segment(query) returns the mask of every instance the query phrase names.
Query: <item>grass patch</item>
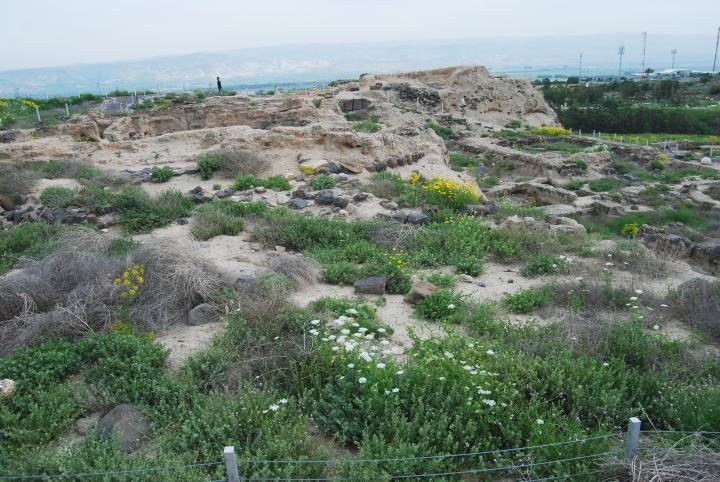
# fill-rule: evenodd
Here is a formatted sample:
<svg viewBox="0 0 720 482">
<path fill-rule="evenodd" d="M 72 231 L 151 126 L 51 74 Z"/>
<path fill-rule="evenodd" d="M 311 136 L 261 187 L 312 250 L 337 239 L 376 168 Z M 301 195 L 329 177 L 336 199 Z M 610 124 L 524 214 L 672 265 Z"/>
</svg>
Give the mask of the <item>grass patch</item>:
<svg viewBox="0 0 720 482">
<path fill-rule="evenodd" d="M 253 175 L 244 175 L 236 178 L 232 185 L 232 189 L 237 190 L 245 190 L 257 187 L 264 187 L 268 189 L 280 190 L 284 190 L 286 191 L 291 189 L 289 182 L 282 176 L 273 176 L 263 179 L 258 178 Z"/>
<path fill-rule="evenodd" d="M 36 259 L 43 256 L 49 252 L 65 229 L 60 225 L 53 225 L 42 222 L 35 223 L 26 223 L 14 226 L 4 230 L 0 230 L 0 274 L 4 273 L 11 269 L 19 259 L 23 257 L 32 259 Z"/>
<path fill-rule="evenodd" d="M 451 129 L 440 124 L 436 122 L 431 119 L 426 119 L 426 126 L 431 129 L 440 137 L 444 140 L 449 140 L 452 134 L 452 130 Z"/>
<path fill-rule="evenodd" d="M 352 123 L 352 130 L 356 132 L 375 133 L 380 132 L 381 128 L 378 117 L 373 115 L 366 119 L 358 121 Z"/>
<path fill-rule="evenodd" d="M 147 232 L 166 225 L 180 218 L 189 216 L 193 205 L 192 200 L 183 193 L 171 190 L 164 192 L 152 199 L 141 187 L 132 186 L 124 189 L 118 194 L 112 197 L 113 204 L 120 213 L 120 224 L 127 231 L 132 233 Z"/>
<path fill-rule="evenodd" d="M 569 268 L 569 264 L 564 256 L 546 255 L 536 255 L 529 259 L 525 265 L 521 268 L 520 273 L 523 277 L 532 278 L 544 275 L 551 275 L 558 274 L 565 271 Z"/>
<path fill-rule="evenodd" d="M 588 185 L 591 191 L 596 192 L 607 192 L 616 190 L 623 186 L 623 183 L 615 179 L 609 178 L 602 179 L 597 179 L 589 181 Z"/>
</svg>

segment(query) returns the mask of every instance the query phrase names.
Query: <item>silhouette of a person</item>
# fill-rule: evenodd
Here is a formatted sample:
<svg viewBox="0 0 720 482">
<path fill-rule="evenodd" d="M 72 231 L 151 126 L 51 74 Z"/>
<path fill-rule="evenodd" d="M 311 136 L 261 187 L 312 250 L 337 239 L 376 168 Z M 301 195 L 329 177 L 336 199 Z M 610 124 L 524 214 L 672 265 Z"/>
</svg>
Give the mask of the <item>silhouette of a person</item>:
<svg viewBox="0 0 720 482">
<path fill-rule="evenodd" d="M 222 85 L 219 75 L 217 78 L 217 85 L 218 93 L 222 93 Z"/>
</svg>

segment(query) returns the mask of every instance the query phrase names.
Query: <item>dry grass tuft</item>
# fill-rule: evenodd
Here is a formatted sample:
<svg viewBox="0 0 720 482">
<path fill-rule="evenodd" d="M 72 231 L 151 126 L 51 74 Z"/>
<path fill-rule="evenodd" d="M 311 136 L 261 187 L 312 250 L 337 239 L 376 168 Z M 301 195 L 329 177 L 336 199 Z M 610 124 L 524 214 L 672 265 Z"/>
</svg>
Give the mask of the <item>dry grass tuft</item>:
<svg viewBox="0 0 720 482">
<path fill-rule="evenodd" d="M 251 151 L 240 149 L 227 149 L 212 153 L 219 159 L 219 165 L 217 172 L 225 177 L 233 177 L 243 175 L 253 175 L 259 178 L 268 171 L 270 167 L 270 162 L 265 158 Z"/>
<path fill-rule="evenodd" d="M 689 481 L 715 481 L 720 480 L 720 452 L 711 446 L 709 441 L 700 435 L 690 435 L 671 447 L 654 449 L 647 453 L 639 456 L 620 467 L 616 465 L 607 467 L 608 470 L 616 473 L 625 472 L 628 477 L 621 477 L 621 480 L 630 480 L 634 482 Z"/>
<path fill-rule="evenodd" d="M 320 278 L 320 268 L 317 262 L 310 258 L 300 255 L 283 254 L 271 258 L 268 263 L 268 267 L 271 271 L 288 279 L 298 288 L 301 288 L 310 285 L 316 284 Z"/>
<path fill-rule="evenodd" d="M 57 249 L 43 259 L 26 262 L 21 268 L 0 277 L 0 354 L 6 354 L 18 347 L 36 343 L 50 336 L 78 336 L 103 330 L 118 317 L 122 304 L 118 288 L 112 282 L 131 262 L 143 263 L 145 267 L 145 282 L 130 306 L 132 323 L 140 330 L 161 330 L 172 324 L 185 321 L 188 311 L 216 291 L 220 285 L 220 277 L 190 243 L 182 243 L 165 239 L 151 240 L 131 250 L 126 256 L 114 257 L 108 254 L 111 240 L 90 231 L 61 239 Z"/>
<path fill-rule="evenodd" d="M 720 282 L 696 278 L 679 286 L 677 290 L 669 294 L 665 303 L 669 306 L 674 317 L 708 333 L 717 340 L 720 340 Z"/>
<path fill-rule="evenodd" d="M 31 172 L 18 163 L 12 163 L 6 162 L 0 164 L 0 196 L 14 197 L 20 194 L 27 193 L 34 186 L 36 179 L 32 172 Z"/>
<path fill-rule="evenodd" d="M 237 297 L 237 311 L 244 319 L 260 321 L 270 321 L 292 307 L 289 297 L 292 287 L 292 282 L 283 276 L 272 273 L 265 273 L 256 278 L 248 279 L 236 285 Z"/>
</svg>

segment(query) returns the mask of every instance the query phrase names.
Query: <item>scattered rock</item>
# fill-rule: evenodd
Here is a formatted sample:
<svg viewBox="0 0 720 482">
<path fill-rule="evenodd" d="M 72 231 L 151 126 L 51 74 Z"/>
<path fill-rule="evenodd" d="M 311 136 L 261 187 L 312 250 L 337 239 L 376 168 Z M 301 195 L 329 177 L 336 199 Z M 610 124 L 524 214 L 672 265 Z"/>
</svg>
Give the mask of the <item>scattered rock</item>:
<svg viewBox="0 0 720 482">
<path fill-rule="evenodd" d="M 438 288 L 433 284 L 429 282 L 425 281 L 416 281 L 412 286 L 410 291 L 407 294 L 404 299 L 404 301 L 410 304 L 414 304 L 418 301 L 436 292 Z"/>
<path fill-rule="evenodd" d="M 366 200 L 369 198 L 369 194 L 364 192 L 362 192 L 355 194 L 353 197 L 353 201 L 357 202 L 361 202 Z"/>
<path fill-rule="evenodd" d="M 412 225 L 423 225 L 429 223 L 429 217 L 422 212 L 414 211 L 410 211 L 407 215 L 405 222 Z"/>
<path fill-rule="evenodd" d="M 301 210 L 305 208 L 307 203 L 304 199 L 300 198 L 293 198 L 290 202 L 288 206 L 290 209 Z"/>
<path fill-rule="evenodd" d="M 104 441 L 116 440 L 122 450 L 128 453 L 132 452 L 138 448 L 146 439 L 150 432 L 150 427 L 143 414 L 137 407 L 127 404 L 123 404 L 115 407 L 100 418 L 97 424 L 96 431 L 97 438 Z"/>
<path fill-rule="evenodd" d="M 356 293 L 364 294 L 383 295 L 385 291 L 386 283 L 386 277 L 382 276 L 378 276 L 374 277 L 371 277 L 359 280 L 354 283 L 354 288 Z"/>
<path fill-rule="evenodd" d="M 475 280 L 472 277 L 466 274 L 461 274 L 458 274 L 458 278 L 463 282 L 467 283 L 471 283 Z"/>
<path fill-rule="evenodd" d="M 13 379 L 4 379 L 0 381 L 0 399 L 8 399 L 14 393 L 16 389 L 16 385 Z"/>
<path fill-rule="evenodd" d="M 323 205 L 330 205 L 334 203 L 335 195 L 331 190 L 323 190 L 316 195 L 315 200 L 318 204 Z"/>
<path fill-rule="evenodd" d="M 349 203 L 349 199 L 345 197 L 339 196 L 335 196 L 333 199 L 332 204 L 337 207 L 342 208 L 343 208 L 347 207 Z"/>
</svg>

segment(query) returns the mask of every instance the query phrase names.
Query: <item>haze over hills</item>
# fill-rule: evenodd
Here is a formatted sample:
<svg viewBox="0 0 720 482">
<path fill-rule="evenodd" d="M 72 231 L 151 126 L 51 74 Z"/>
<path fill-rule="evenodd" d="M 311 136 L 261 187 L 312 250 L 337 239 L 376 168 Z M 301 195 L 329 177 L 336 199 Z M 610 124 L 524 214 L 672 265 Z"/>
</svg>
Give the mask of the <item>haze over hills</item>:
<svg viewBox="0 0 720 482">
<path fill-rule="evenodd" d="M 262 84 L 322 82 L 340 78 L 355 77 L 364 72 L 382 73 L 423 69 L 462 64 L 483 64 L 495 73 L 506 73 L 517 76 L 557 74 L 578 75 L 580 54 L 583 53 L 583 74 L 617 74 L 618 62 L 617 49 L 620 44 L 627 46 L 622 70 L 630 72 L 639 70 L 641 65 L 642 38 L 640 33 L 570 36 L 482 38 L 458 40 L 277 46 L 177 55 L 99 64 L 83 64 L 57 67 L 4 71 L 0 73 L 0 95 L 63 95 L 119 89 L 191 89 L 212 87 L 216 74 L 222 77 L 226 88 L 249 88 Z M 672 60 L 671 49 L 678 49 L 676 67 L 704 70 L 711 70 L 715 39 L 713 35 L 667 35 L 649 33 L 646 66 L 659 70 L 669 68 Z"/>
</svg>

